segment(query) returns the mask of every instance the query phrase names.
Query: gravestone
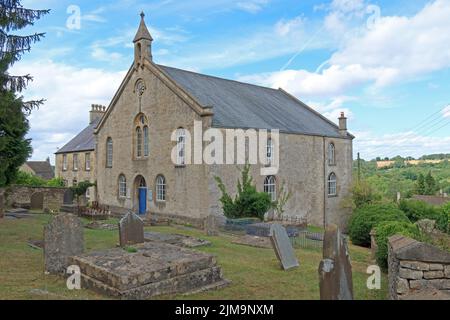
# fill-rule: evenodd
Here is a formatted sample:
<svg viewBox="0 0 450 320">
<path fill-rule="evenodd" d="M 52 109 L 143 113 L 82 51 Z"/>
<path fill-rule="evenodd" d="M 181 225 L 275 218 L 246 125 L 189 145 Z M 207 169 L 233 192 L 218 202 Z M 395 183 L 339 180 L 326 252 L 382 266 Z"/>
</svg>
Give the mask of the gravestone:
<svg viewBox="0 0 450 320">
<path fill-rule="evenodd" d="M 74 198 L 72 190 L 69 189 L 64 192 L 63 200 L 63 204 L 68 205 L 72 205 L 73 203 Z"/>
<path fill-rule="evenodd" d="M 35 192 L 31 197 L 30 204 L 30 208 L 33 210 L 43 210 L 44 202 L 44 197 L 42 192 Z"/>
<path fill-rule="evenodd" d="M 327 227 L 324 238 L 323 251 L 323 259 L 319 266 L 320 294 L 322 300 L 353 300 L 353 292 L 352 271 L 347 242 L 336 225 L 331 225 Z"/>
<path fill-rule="evenodd" d="M 278 259 L 279 259 L 283 269 L 287 270 L 298 267 L 299 263 L 296 257 L 295 252 L 292 245 L 285 228 L 278 224 L 272 224 L 270 231 L 270 236 L 271 242 L 276 254 Z"/>
<path fill-rule="evenodd" d="M 207 236 L 218 236 L 218 228 L 216 218 L 214 215 L 209 215 L 205 218 L 204 223 L 204 229 Z"/>
<path fill-rule="evenodd" d="M 44 227 L 44 256 L 45 270 L 50 273 L 54 274 L 65 273 L 67 267 L 71 256 L 82 254 L 84 250 L 84 242 L 83 225 L 80 219 L 74 215 L 70 214 L 60 214 L 53 218 L 49 224 Z"/>
<path fill-rule="evenodd" d="M 143 243 L 145 242 L 144 237 L 144 223 L 139 216 L 132 212 L 128 212 L 119 222 L 119 228 L 120 246 L 123 247 L 130 245 Z"/>
</svg>

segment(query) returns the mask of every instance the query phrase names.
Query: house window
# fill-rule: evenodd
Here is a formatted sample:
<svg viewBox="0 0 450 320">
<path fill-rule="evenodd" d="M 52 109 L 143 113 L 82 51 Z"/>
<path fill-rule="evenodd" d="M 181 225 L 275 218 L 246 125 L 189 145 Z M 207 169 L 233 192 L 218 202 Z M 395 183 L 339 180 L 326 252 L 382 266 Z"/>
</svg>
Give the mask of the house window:
<svg viewBox="0 0 450 320">
<path fill-rule="evenodd" d="M 264 183 L 264 192 L 268 193 L 270 196 L 272 201 L 276 201 L 276 180 L 274 176 L 269 176 L 265 178 Z"/>
<path fill-rule="evenodd" d="M 139 127 L 137 128 L 136 129 L 136 155 L 138 158 L 142 156 L 142 132 L 140 127 Z"/>
<path fill-rule="evenodd" d="M 185 129 L 181 128 L 180 127 L 177 131 L 177 165 L 181 166 L 185 165 L 185 157 L 186 139 L 186 134 Z"/>
<path fill-rule="evenodd" d="M 266 163 L 269 165 L 273 163 L 274 151 L 274 146 L 272 138 L 268 138 L 266 148 Z"/>
<path fill-rule="evenodd" d="M 161 175 L 157 177 L 156 186 L 156 190 L 157 196 L 156 200 L 159 201 L 166 201 L 166 182 L 164 176 L 161 176 Z"/>
<path fill-rule="evenodd" d="M 108 168 L 112 168 L 113 162 L 113 142 L 111 138 L 109 138 L 107 139 L 106 150 L 106 167 Z"/>
<path fill-rule="evenodd" d="M 86 153 L 85 156 L 85 169 L 86 171 L 90 171 L 91 169 L 91 162 L 90 153 Z"/>
<path fill-rule="evenodd" d="M 63 157 L 63 171 L 67 171 L 68 167 L 67 154 L 64 154 Z"/>
<path fill-rule="evenodd" d="M 122 198 L 126 198 L 127 190 L 126 182 L 126 178 L 123 174 L 119 176 L 119 197 Z"/>
<path fill-rule="evenodd" d="M 144 157 L 148 157 L 149 155 L 149 133 L 148 126 L 144 126 L 143 130 L 144 148 Z"/>
<path fill-rule="evenodd" d="M 78 171 L 78 154 L 74 154 L 73 157 L 73 169 L 74 171 Z"/>
<path fill-rule="evenodd" d="M 337 179 L 335 173 L 331 173 L 328 178 L 328 196 L 336 196 L 337 194 Z"/>
<path fill-rule="evenodd" d="M 328 147 L 328 162 L 330 166 L 334 165 L 336 164 L 335 153 L 335 145 L 332 143 L 330 143 Z"/>
</svg>

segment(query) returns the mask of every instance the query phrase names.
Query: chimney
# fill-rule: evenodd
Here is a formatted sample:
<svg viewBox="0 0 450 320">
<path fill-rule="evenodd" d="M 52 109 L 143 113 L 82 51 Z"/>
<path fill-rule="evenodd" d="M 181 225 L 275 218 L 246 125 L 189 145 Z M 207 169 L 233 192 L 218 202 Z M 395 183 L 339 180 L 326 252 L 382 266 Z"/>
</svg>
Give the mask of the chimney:
<svg viewBox="0 0 450 320">
<path fill-rule="evenodd" d="M 106 107 L 102 106 L 103 105 L 92 104 L 92 107 L 90 113 L 90 118 L 89 122 L 90 124 L 92 123 L 103 116 L 106 111 Z"/>
<path fill-rule="evenodd" d="M 341 112 L 341 115 L 339 119 L 339 131 L 341 136 L 347 136 L 348 131 L 347 130 L 347 118 L 345 116 L 344 112 Z"/>
</svg>

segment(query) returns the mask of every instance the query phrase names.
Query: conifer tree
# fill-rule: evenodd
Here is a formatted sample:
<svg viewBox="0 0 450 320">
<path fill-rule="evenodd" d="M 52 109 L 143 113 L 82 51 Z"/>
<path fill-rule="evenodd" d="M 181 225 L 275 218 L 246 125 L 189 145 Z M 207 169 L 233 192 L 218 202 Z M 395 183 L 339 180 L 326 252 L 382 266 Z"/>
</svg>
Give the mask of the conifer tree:
<svg viewBox="0 0 450 320">
<path fill-rule="evenodd" d="M 31 101 L 24 101 L 21 92 L 26 89 L 27 84 L 32 80 L 32 76 L 28 74 L 22 75 L 12 75 L 8 71 L 14 64 L 20 60 L 23 54 L 31 50 L 31 45 L 41 40 L 45 33 L 37 33 L 29 35 L 16 34 L 19 30 L 32 25 L 50 10 L 36 10 L 25 8 L 21 5 L 20 0 L 0 0 L 0 187 L 7 185 L 14 181 L 19 166 L 25 162 L 32 152 L 30 140 L 25 138 L 29 128 L 27 117 L 31 111 L 43 103 L 43 100 Z"/>
</svg>

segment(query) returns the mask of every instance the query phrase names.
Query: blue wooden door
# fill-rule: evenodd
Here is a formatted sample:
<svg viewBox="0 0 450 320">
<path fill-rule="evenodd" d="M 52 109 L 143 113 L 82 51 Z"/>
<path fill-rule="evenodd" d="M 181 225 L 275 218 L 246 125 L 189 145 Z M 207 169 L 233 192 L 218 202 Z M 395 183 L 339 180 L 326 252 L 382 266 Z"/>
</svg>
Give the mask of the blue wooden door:
<svg viewBox="0 0 450 320">
<path fill-rule="evenodd" d="M 146 200 L 147 196 L 147 188 L 141 188 L 143 187 L 139 188 L 139 214 L 145 214 L 147 210 L 146 206 L 147 202 Z"/>
</svg>

